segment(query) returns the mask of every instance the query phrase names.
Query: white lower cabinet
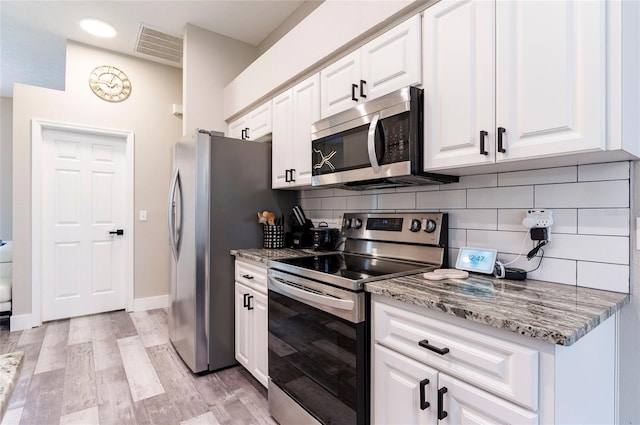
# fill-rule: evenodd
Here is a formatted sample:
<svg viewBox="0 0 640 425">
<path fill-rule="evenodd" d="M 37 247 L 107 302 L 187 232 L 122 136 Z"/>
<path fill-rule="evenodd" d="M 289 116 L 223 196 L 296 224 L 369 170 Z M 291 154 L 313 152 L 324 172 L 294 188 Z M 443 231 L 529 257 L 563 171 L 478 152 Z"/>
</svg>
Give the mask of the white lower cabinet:
<svg viewBox="0 0 640 425">
<path fill-rule="evenodd" d="M 372 295 L 372 368 L 371 411 L 373 424 L 562 424 L 566 423 L 599 424 L 615 422 L 615 317 L 610 318 L 572 345 L 567 347 L 541 341 L 377 295 Z"/>
<path fill-rule="evenodd" d="M 236 260 L 235 305 L 235 358 L 242 365 L 262 384 L 266 387 L 268 383 L 268 348 L 267 335 L 268 301 L 266 283 L 267 268 Z"/>
</svg>

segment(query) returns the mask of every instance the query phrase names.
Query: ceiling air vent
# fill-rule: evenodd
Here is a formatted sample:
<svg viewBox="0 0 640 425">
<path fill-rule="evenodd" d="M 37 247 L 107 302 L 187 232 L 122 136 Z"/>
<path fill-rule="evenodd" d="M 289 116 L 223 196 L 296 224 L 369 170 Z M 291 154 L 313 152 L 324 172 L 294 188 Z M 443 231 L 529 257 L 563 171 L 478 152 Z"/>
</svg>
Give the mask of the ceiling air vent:
<svg viewBox="0 0 640 425">
<path fill-rule="evenodd" d="M 135 49 L 136 52 L 177 63 L 181 63 L 183 55 L 183 38 L 169 34 L 141 25 Z"/>
</svg>

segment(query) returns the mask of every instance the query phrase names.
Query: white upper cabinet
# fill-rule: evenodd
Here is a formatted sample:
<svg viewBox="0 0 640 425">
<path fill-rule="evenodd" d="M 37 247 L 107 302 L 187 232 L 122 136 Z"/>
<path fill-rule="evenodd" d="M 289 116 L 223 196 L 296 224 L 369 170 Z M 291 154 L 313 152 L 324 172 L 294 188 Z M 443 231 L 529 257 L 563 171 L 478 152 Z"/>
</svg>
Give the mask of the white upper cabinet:
<svg viewBox="0 0 640 425">
<path fill-rule="evenodd" d="M 320 74 L 316 74 L 288 90 L 273 99 L 272 170 L 272 188 L 291 188 L 305 186 L 309 186 L 311 182 L 311 125 L 320 119 Z"/>
<path fill-rule="evenodd" d="M 271 100 L 251 111 L 247 114 L 229 124 L 227 133 L 228 137 L 236 138 L 255 141 L 260 140 L 272 132 L 272 109 Z"/>
<path fill-rule="evenodd" d="M 495 138 L 495 85 L 494 81 L 495 59 L 494 16 L 496 3 L 487 1 L 442 1 L 425 11 L 423 37 L 423 67 L 424 109 L 425 169 L 444 168 L 465 165 L 493 163 L 495 156 L 494 142 Z"/>
<path fill-rule="evenodd" d="M 502 136 L 504 152 L 497 151 L 497 161 L 567 153 L 606 149 L 606 39 L 606 2 L 575 1 L 511 2 L 498 1 L 496 10 L 496 120 L 499 133 L 505 128 Z"/>
<path fill-rule="evenodd" d="M 355 51 L 326 67 L 320 72 L 321 84 L 321 117 L 325 118 L 364 102 L 406 86 L 421 83 L 420 50 L 420 15 L 416 16 L 386 32 Z"/>
<path fill-rule="evenodd" d="M 607 3 L 579 1 L 517 1 L 443 0 L 425 11 L 423 46 L 425 105 L 425 171 L 523 159 L 542 158 L 572 153 L 598 152 L 607 149 L 607 72 Z"/>
</svg>

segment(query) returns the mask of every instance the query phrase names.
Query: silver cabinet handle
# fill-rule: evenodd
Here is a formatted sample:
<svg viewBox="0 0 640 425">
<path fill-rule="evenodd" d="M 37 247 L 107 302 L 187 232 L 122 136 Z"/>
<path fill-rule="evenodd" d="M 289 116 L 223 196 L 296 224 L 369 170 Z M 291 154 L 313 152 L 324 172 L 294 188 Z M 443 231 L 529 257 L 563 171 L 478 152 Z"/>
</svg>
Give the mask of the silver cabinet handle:
<svg viewBox="0 0 640 425">
<path fill-rule="evenodd" d="M 380 166 L 378 162 L 375 147 L 375 135 L 378 122 L 380 117 L 377 113 L 373 118 L 370 124 L 368 132 L 368 154 L 371 165 L 374 173 L 380 172 Z"/>
<path fill-rule="evenodd" d="M 354 301 L 330 297 L 309 292 L 280 282 L 274 279 L 269 282 L 283 292 L 285 292 L 295 299 L 308 301 L 343 310 L 353 310 L 354 306 Z"/>
</svg>

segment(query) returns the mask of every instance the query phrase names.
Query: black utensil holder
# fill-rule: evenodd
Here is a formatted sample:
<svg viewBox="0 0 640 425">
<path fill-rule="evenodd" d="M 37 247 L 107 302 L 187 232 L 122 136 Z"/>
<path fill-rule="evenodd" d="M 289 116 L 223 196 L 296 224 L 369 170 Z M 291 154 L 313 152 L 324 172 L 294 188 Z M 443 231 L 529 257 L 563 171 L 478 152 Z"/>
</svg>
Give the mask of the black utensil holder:
<svg viewBox="0 0 640 425">
<path fill-rule="evenodd" d="M 284 225 L 263 225 L 263 248 L 268 249 L 279 249 L 284 248 L 285 243 L 284 230 Z"/>
</svg>

